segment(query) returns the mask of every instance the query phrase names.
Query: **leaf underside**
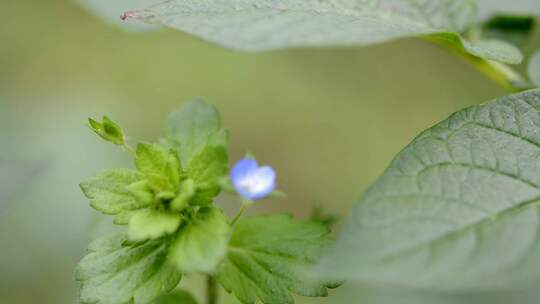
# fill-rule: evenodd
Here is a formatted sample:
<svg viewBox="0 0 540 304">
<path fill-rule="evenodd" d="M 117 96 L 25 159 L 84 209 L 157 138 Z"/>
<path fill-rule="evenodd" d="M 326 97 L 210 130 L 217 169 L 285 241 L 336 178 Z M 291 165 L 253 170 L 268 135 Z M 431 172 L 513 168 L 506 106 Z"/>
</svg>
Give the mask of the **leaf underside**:
<svg viewBox="0 0 540 304">
<path fill-rule="evenodd" d="M 324 276 L 348 279 L 359 282 L 402 285 L 451 290 L 489 290 L 499 288 L 526 287 L 540 283 L 540 144 L 540 90 L 532 90 L 460 111 L 420 135 L 393 160 L 389 167 L 356 206 L 333 251 L 325 257 L 317 269 Z"/>
<path fill-rule="evenodd" d="M 474 4 L 472 0 L 414 1 L 389 1 L 382 1 L 377 5 L 358 5 L 353 1 L 287 0 L 215 0 L 209 1 L 173 0 L 161 3 L 142 10 L 127 13 L 129 17 L 174 28 L 228 48 L 246 51 L 263 51 L 295 47 L 332 46 L 343 45 L 367 45 L 402 38 L 437 34 L 454 35 L 456 43 L 472 54 L 483 58 L 512 64 L 521 62 L 520 51 L 504 42 L 473 45 L 460 37 L 458 33 L 474 22 Z"/>
</svg>

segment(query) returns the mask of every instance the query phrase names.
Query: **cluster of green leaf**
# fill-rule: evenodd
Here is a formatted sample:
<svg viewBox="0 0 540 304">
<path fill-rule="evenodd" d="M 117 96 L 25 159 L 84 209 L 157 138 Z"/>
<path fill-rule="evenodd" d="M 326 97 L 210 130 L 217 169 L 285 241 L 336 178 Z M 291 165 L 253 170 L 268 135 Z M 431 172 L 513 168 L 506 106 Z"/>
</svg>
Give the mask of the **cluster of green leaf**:
<svg viewBox="0 0 540 304">
<path fill-rule="evenodd" d="M 516 40 L 523 40 L 532 27 L 533 18 L 524 8 L 512 14 L 526 14 L 525 23 L 514 22 L 502 27 L 496 22 L 485 18 L 499 15 L 502 8 L 508 8 L 510 4 L 495 3 L 473 0 L 376 0 L 371 1 L 355 0 L 216 0 L 208 1 L 172 0 L 150 6 L 145 9 L 127 12 L 124 16 L 163 25 L 186 32 L 223 46 L 237 50 L 252 51 L 264 51 L 294 47 L 332 46 L 341 45 L 367 45 L 407 37 L 424 37 L 431 41 L 439 43 L 455 51 L 466 58 L 489 76 L 511 90 L 521 90 L 532 87 L 525 78 L 504 64 L 519 64 L 524 59 L 516 44 Z M 534 6 L 535 0 L 523 1 L 522 6 Z"/>
<path fill-rule="evenodd" d="M 291 292 L 307 296 L 326 296 L 328 287 L 335 287 L 334 283 L 308 278 L 301 268 L 314 264 L 329 241 L 329 228 L 319 221 L 297 221 L 282 215 L 262 216 L 242 219 L 234 225 L 213 200 L 221 191 L 220 181 L 226 176 L 228 169 L 227 141 L 228 134 L 221 126 L 217 110 L 212 106 L 196 100 L 170 116 L 165 138 L 158 143 L 139 143 L 134 151 L 135 169 L 107 169 L 81 184 L 81 188 L 93 208 L 105 214 L 114 216 L 114 224 L 127 225 L 127 232 L 104 237 L 93 242 L 89 247 L 89 253 L 78 265 L 76 276 L 81 283 L 80 302 L 91 304 L 147 304 L 155 300 L 159 303 L 196 303 L 193 298 L 182 293 L 156 298 L 173 290 L 183 275 L 197 273 L 214 277 L 243 303 L 250 304 L 259 300 L 264 304 L 293 303 Z M 106 116 L 101 123 L 90 119 L 90 126 L 101 138 L 115 144 L 127 147 L 123 130 Z"/>
</svg>

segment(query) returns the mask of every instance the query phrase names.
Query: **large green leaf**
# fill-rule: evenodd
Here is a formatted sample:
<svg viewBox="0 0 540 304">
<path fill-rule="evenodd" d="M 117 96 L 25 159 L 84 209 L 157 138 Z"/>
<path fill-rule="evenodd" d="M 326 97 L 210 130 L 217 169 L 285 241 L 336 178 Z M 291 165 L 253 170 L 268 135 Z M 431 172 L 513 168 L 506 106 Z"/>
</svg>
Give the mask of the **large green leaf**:
<svg viewBox="0 0 540 304">
<path fill-rule="evenodd" d="M 77 280 L 81 282 L 80 303 L 87 304 L 148 304 L 158 296 L 171 290 L 177 285 L 181 277 L 180 273 L 166 262 L 167 244 L 162 240 L 151 241 L 134 246 L 123 246 L 127 239 L 123 234 L 117 234 L 98 239 L 89 245 L 89 254 L 80 261 L 76 273 Z"/>
<path fill-rule="evenodd" d="M 533 90 L 462 110 L 421 134 L 396 157 L 382 176 L 367 192 L 353 211 L 334 248 L 321 262 L 318 271 L 325 276 L 372 284 L 389 284 L 453 290 L 481 290 L 533 286 L 540 284 L 540 90 Z"/>
<path fill-rule="evenodd" d="M 232 292 L 243 304 L 254 304 L 259 300 L 265 304 L 282 304 L 295 303 L 290 292 L 306 296 L 318 297 L 327 295 L 327 287 L 335 287 L 336 283 L 329 283 L 314 279 L 304 274 L 300 269 L 312 265 L 318 258 L 324 248 L 328 245 L 329 237 L 329 229 L 323 224 L 318 222 L 296 221 L 285 215 L 274 215 L 248 218 L 240 221 L 235 228 L 229 246 L 229 252 L 218 276 L 218 280 L 228 292 Z"/>
<path fill-rule="evenodd" d="M 197 213 L 178 233 L 172 244 L 170 249 L 169 260 L 174 264 L 184 273 L 214 273 L 219 264 L 223 259 L 226 253 L 230 227 L 226 217 L 220 209 L 213 207 L 203 207 Z"/>
<path fill-rule="evenodd" d="M 349 0 L 333 1 L 307 0 L 174 0 L 163 2 L 143 10 L 127 12 L 125 16 L 153 23 L 157 23 L 186 32 L 229 48 L 248 51 L 261 51 L 294 47 L 342 45 L 364 45 L 383 42 L 404 37 L 444 34 L 454 36 L 453 41 L 472 54 L 483 58 L 512 64 L 521 62 L 520 51 L 508 45 L 480 42 L 473 44 L 462 39 L 458 33 L 474 22 L 474 0 L 451 0 L 434 1 L 428 0 L 406 1 L 388 0 L 373 4 Z"/>
</svg>

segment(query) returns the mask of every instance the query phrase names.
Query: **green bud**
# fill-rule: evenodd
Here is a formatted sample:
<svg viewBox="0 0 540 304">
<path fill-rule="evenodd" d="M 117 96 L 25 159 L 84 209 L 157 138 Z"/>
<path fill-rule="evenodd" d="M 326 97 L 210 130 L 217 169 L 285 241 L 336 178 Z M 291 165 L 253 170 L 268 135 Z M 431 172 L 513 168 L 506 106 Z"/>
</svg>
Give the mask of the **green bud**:
<svg viewBox="0 0 540 304">
<path fill-rule="evenodd" d="M 90 128 L 99 136 L 103 139 L 114 144 L 119 145 L 124 145 L 125 141 L 125 137 L 123 132 L 120 126 L 106 116 L 104 116 L 101 123 L 91 118 L 88 119 Z"/>
</svg>

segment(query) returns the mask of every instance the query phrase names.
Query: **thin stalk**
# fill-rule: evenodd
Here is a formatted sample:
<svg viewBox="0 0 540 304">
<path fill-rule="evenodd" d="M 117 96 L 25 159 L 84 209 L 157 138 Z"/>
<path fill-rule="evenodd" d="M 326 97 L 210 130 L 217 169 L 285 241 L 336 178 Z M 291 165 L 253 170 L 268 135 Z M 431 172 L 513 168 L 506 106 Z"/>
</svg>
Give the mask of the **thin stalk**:
<svg viewBox="0 0 540 304">
<path fill-rule="evenodd" d="M 508 65 L 493 61 L 484 59 L 471 55 L 462 47 L 458 46 L 459 44 L 455 37 L 447 37 L 443 35 L 429 35 L 424 37 L 424 40 L 434 43 L 447 49 L 461 57 L 467 62 L 473 66 L 479 71 L 489 78 L 494 81 L 507 90 L 511 92 L 520 92 L 532 88 L 526 79 Z"/>
<path fill-rule="evenodd" d="M 217 304 L 218 294 L 217 282 L 216 281 L 214 277 L 208 274 L 207 279 L 207 299 L 206 303 L 209 304 Z"/>
<path fill-rule="evenodd" d="M 246 204 L 242 204 L 242 205 L 238 212 L 231 222 L 230 221 L 230 226 L 234 226 L 234 225 L 241 217 L 245 212 L 247 209 Z"/>
<path fill-rule="evenodd" d="M 127 152 L 133 156 L 135 155 L 135 150 L 130 146 L 126 143 L 125 142 L 122 146 Z"/>
</svg>

